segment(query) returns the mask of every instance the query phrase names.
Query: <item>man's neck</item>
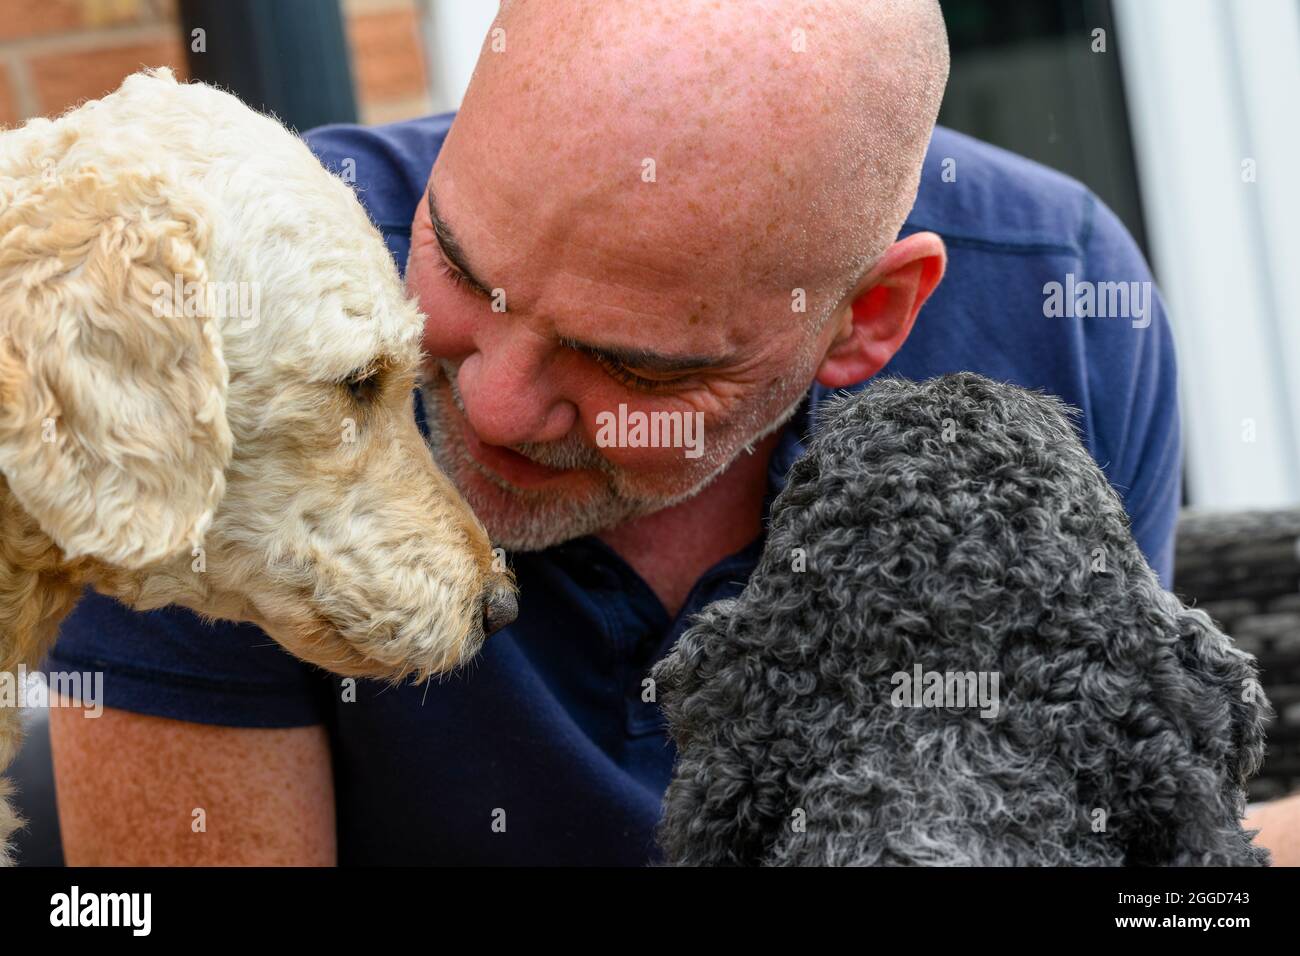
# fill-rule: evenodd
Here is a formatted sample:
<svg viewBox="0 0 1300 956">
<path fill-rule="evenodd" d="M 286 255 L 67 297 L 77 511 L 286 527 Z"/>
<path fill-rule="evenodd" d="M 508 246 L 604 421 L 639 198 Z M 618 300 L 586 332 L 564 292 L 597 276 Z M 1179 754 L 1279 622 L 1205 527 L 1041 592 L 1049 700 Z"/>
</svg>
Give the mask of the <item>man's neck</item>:
<svg viewBox="0 0 1300 956">
<path fill-rule="evenodd" d="M 679 612 L 696 581 L 718 561 L 744 548 L 760 534 L 767 486 L 767 467 L 780 436 L 780 430 L 758 442 L 752 454 L 742 451 L 735 461 L 700 493 L 679 504 L 601 533 L 598 537 L 631 565 L 653 590 L 672 617 Z"/>
</svg>

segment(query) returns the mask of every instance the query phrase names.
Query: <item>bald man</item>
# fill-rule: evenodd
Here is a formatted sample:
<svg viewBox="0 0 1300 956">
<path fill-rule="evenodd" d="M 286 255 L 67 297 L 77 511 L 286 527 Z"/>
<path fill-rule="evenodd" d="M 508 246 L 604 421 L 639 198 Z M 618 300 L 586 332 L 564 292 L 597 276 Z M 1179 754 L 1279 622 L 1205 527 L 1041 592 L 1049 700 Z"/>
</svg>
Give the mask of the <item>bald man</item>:
<svg viewBox="0 0 1300 956">
<path fill-rule="evenodd" d="M 933 0 L 724 0 L 712 4 L 515 0 L 497 18 L 459 113 L 377 128 L 325 127 L 307 138 L 326 165 L 350 176 L 426 314 L 427 373 L 419 408 L 433 451 L 511 559 L 521 586 L 520 614 L 466 671 L 418 688 L 343 682 L 290 659 L 252 626 L 204 625 L 183 610 L 139 615 L 92 596 L 68 622 L 51 667 L 105 670 L 105 716 L 96 722 L 52 712 L 67 858 L 73 863 L 447 863 L 642 864 L 654 859 L 653 830 L 674 758 L 646 675 L 701 606 L 740 590 L 762 548 L 764 515 L 832 389 L 856 388 L 879 373 L 923 378 L 963 368 L 1053 392 L 1079 408 L 1082 436 L 1126 502 L 1140 546 L 1167 583 L 1179 489 L 1179 431 L 1170 330 L 1157 295 L 1144 314 L 1088 318 L 1050 314 L 1043 291 L 1052 282 L 1150 282 L 1149 270 L 1118 220 L 1083 187 L 1051 171 L 933 125 L 949 70 L 944 26 Z M 635 431 L 636 416 L 661 414 L 677 428 L 667 446 Z"/>
</svg>

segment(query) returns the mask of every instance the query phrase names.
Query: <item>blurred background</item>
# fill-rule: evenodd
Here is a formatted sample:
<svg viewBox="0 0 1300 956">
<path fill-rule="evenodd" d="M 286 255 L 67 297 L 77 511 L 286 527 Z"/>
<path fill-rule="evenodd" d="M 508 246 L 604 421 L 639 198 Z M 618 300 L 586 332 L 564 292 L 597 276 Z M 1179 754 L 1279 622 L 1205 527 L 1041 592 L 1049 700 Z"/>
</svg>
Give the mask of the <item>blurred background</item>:
<svg viewBox="0 0 1300 956">
<path fill-rule="evenodd" d="M 1175 589 L 1185 601 L 1203 606 L 1246 648 L 1257 655 L 1279 718 L 1271 731 L 1268 763 L 1252 794 L 1261 799 L 1300 788 L 1300 288 L 1300 47 L 1300 0 L 941 0 L 952 43 L 952 73 L 939 122 L 1054 167 L 1083 181 L 1119 214 L 1148 257 L 1167 302 L 1177 343 L 1185 440 L 1185 514 L 1180 526 Z M 183 76 L 219 83 L 300 130 L 331 122 L 384 123 L 457 108 L 496 9 L 496 0 L 0 0 L 0 127 L 57 112 L 115 89 L 124 76 L 144 66 L 168 65 Z M 19 771 L 34 822 L 22 856 L 58 862 L 55 823 L 39 715 L 33 715 L 33 738 Z"/>
<path fill-rule="evenodd" d="M 1187 504 L 1215 508 L 1274 508 L 1300 504 L 1300 254 L 1300 180 L 1290 166 L 1300 152 L 1300 0 L 942 0 L 953 50 L 952 74 L 940 122 L 1075 175 L 1118 213 L 1148 255 L 1168 303 L 1180 349 L 1187 452 Z M 457 107 L 498 4 L 493 0 L 0 0 L 0 125 L 55 113 L 114 89 L 125 75 L 145 65 L 167 65 L 183 75 L 221 84 L 301 130 L 329 122 L 385 123 Z"/>
</svg>

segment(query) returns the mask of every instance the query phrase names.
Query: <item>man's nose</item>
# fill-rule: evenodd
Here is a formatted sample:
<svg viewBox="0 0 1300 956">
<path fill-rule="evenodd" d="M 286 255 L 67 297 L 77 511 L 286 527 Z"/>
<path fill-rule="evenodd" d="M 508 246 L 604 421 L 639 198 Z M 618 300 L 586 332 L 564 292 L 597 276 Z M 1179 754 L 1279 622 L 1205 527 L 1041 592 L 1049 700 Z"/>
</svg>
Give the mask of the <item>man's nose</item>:
<svg viewBox="0 0 1300 956">
<path fill-rule="evenodd" d="M 576 419 L 576 409 L 560 392 L 548 368 L 550 352 L 556 347 L 527 331 L 521 335 L 508 333 L 501 339 L 467 357 L 458 368 L 457 382 L 470 425 L 481 441 L 503 446 L 556 441 L 570 433 Z"/>
</svg>

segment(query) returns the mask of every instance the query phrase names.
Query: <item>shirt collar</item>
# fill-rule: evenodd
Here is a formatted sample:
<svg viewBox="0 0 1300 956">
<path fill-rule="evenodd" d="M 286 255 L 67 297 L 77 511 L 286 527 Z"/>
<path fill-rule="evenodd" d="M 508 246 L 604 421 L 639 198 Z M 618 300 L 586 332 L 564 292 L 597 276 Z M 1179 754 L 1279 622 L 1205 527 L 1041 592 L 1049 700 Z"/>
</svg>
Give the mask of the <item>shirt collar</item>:
<svg viewBox="0 0 1300 956">
<path fill-rule="evenodd" d="M 784 426 L 770 460 L 768 471 L 768 491 L 764 511 L 766 519 L 775 498 L 785 487 L 791 467 L 805 452 L 807 443 L 817 424 L 817 413 L 820 405 L 830 391 L 814 381 L 797 413 Z"/>
</svg>

